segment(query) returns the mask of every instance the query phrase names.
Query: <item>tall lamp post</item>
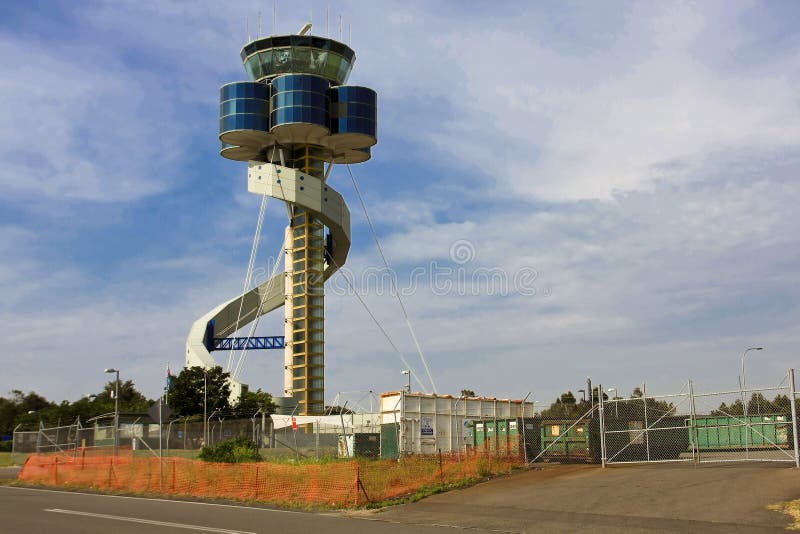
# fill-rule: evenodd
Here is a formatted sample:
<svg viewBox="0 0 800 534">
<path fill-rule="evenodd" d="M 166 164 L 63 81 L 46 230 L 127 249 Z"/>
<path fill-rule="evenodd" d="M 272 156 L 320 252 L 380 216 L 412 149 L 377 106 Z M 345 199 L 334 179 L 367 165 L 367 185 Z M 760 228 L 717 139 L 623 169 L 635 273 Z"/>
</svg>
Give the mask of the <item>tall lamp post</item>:
<svg viewBox="0 0 800 534">
<path fill-rule="evenodd" d="M 749 456 L 749 431 L 750 433 L 749 425 L 747 405 L 745 397 L 746 384 L 745 369 L 745 358 L 749 351 L 759 351 L 763 350 L 763 347 L 751 347 L 744 350 L 741 360 L 741 377 L 740 384 L 743 409 L 743 413 L 745 421 L 745 446 L 746 452 Z"/>
<path fill-rule="evenodd" d="M 615 411 L 615 416 L 618 420 L 619 417 L 618 410 L 618 402 L 617 398 L 618 396 L 618 392 L 616 388 L 612 387 L 608 389 L 608 393 L 614 392 L 612 399 L 614 401 Z"/>
<path fill-rule="evenodd" d="M 202 372 L 204 373 L 203 406 L 203 446 L 208 446 L 207 414 L 207 399 L 208 377 L 208 373 L 206 369 Z"/>
<path fill-rule="evenodd" d="M 119 370 L 112 368 L 105 369 L 105 373 L 115 373 L 115 400 L 114 433 L 114 455 L 118 455 L 119 439 Z"/>
<path fill-rule="evenodd" d="M 407 391 L 409 394 L 411 391 L 411 374 L 410 370 L 403 370 L 401 374 L 408 376 Z"/>
<path fill-rule="evenodd" d="M 212 419 L 214 415 L 220 411 L 219 409 L 215 409 L 208 418 L 205 422 L 206 422 L 206 428 L 208 428 L 209 423 L 210 425 L 210 420 Z M 207 438 L 207 440 L 204 446 L 209 447 L 210 447 L 211 435 L 211 433 L 207 431 L 206 440 Z"/>
<path fill-rule="evenodd" d="M 746 389 L 745 366 L 745 357 L 749 351 L 760 351 L 764 349 L 763 347 L 750 347 L 745 350 L 742 356 L 741 361 L 741 384 L 742 394 Z"/>
</svg>

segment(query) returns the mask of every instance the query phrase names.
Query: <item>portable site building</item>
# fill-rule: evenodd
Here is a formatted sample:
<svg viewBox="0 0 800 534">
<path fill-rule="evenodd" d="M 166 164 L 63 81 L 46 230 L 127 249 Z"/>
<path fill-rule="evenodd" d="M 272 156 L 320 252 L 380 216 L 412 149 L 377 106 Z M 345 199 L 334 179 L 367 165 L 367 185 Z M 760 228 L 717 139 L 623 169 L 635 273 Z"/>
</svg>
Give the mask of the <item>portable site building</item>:
<svg viewBox="0 0 800 534">
<path fill-rule="evenodd" d="M 398 391 L 381 394 L 381 458 L 395 458 L 403 454 L 417 454 L 430 455 L 439 453 L 467 452 L 476 446 L 475 424 L 492 421 L 491 428 L 507 428 L 498 421 L 515 421 L 515 425 L 507 424 L 508 428 L 514 427 L 525 418 L 532 418 L 534 414 L 533 403 L 517 400 L 482 397 L 459 397 Z"/>
</svg>

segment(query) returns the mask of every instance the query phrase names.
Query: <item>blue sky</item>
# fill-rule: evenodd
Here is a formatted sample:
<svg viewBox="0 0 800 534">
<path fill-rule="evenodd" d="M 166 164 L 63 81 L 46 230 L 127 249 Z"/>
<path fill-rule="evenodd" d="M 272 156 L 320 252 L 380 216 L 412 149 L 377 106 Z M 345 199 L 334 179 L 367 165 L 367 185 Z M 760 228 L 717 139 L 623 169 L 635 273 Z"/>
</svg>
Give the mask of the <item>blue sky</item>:
<svg viewBox="0 0 800 534">
<path fill-rule="evenodd" d="M 702 389 L 735 387 L 741 350 L 754 344 L 767 347 L 749 361 L 748 382 L 764 385 L 778 384 L 788 368 L 799 366 L 800 164 L 800 38 L 797 2 L 594 2 L 465 4 L 461 2 L 277 2 L 277 33 L 293 33 L 312 17 L 316 34 L 325 35 L 325 6 L 330 5 L 332 34 L 338 35 L 338 14 L 351 29 L 357 60 L 350 81 L 379 91 L 379 143 L 370 162 L 353 167 L 401 287 L 416 273 L 452 268 L 470 278 L 477 272 L 530 273 L 525 291 L 443 290 L 424 275 L 405 301 L 440 392 L 456 393 L 464 386 L 490 396 L 550 400 L 566 389 L 578 390 L 587 375 L 628 392 L 646 380 L 649 392 L 674 392 L 691 376 Z M 159 393 L 166 363 L 182 366 L 185 337 L 194 318 L 241 290 L 260 201 L 246 192 L 245 166 L 218 156 L 218 86 L 246 78 L 238 54 L 261 9 L 264 35 L 272 33 L 272 2 L 96 2 L 7 5 L 0 26 L 0 52 L 6 73 L 0 81 L 0 185 L 4 191 L 0 213 L 0 316 L 5 327 L 1 391 L 33 389 L 57 401 L 100 390 L 105 366 L 118 367 L 150 397 Z M 331 292 L 327 306 L 327 401 L 340 391 L 388 391 L 404 384 L 403 366 L 354 296 Z M 354 241 L 347 267 L 359 278 L 381 264 L 345 169 L 336 168 L 330 182 L 347 197 L 352 212 Z M 367 286 L 364 298 L 419 374 L 422 369 L 396 300 Z M 282 354 L 265 352 L 249 355 L 244 381 L 274 393 L 282 389 Z M 258 262 L 263 270 L 279 249 L 286 211 L 270 203 Z M 260 334 L 283 333 L 280 311 L 261 322 Z M 454 245 L 467 242 L 471 260 L 461 265 L 450 256 Z"/>
</svg>

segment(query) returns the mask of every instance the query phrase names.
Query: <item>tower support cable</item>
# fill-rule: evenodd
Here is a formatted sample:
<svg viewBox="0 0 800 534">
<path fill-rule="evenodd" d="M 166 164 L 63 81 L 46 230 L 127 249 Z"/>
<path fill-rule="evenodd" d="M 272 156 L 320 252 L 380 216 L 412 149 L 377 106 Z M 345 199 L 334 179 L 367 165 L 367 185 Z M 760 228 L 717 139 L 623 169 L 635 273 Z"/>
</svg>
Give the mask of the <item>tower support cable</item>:
<svg viewBox="0 0 800 534">
<path fill-rule="evenodd" d="M 242 294 L 247 292 L 252 282 L 253 273 L 263 224 L 264 217 L 269 197 L 266 190 L 262 196 L 261 203 L 252 245 L 251 252 L 243 287 Z M 242 312 L 243 300 L 240 301 L 238 313 L 233 332 L 238 331 Z M 232 366 L 234 354 L 233 348 L 231 348 L 228 357 L 226 372 L 230 372 Z M 273 172 L 276 170 L 273 164 Z"/>
<path fill-rule="evenodd" d="M 354 294 L 388 342 L 397 354 L 401 362 L 417 382 L 424 393 L 428 394 L 428 389 L 408 362 L 403 354 L 392 340 L 388 333 L 366 303 L 358 293 L 354 285 L 345 272 L 333 261 L 338 271 L 345 279 L 353 294 Z"/>
<path fill-rule="evenodd" d="M 363 210 L 377 248 L 389 276 L 390 282 L 394 288 L 394 292 L 402 311 L 407 326 L 423 365 L 432 389 L 433 393 L 437 393 L 437 389 L 428 364 L 417 337 L 405 306 L 400 295 L 400 291 L 392 274 L 393 272 L 390 267 L 384 253 L 377 234 L 367 209 L 365 202 L 358 186 L 350 165 L 346 164 L 355 191 L 358 197 Z"/>
<path fill-rule="evenodd" d="M 282 244 L 276 257 L 264 295 L 269 294 L 272 286 L 277 278 L 277 274 L 280 261 L 284 251 L 284 245 Z M 238 380 L 246 359 L 248 349 L 246 344 L 241 353 L 238 362 L 230 376 L 235 380 Z M 255 320 L 252 322 L 250 330 L 248 334 L 247 339 L 253 338 L 261 318 L 261 314 L 265 300 L 262 296 L 259 302 Z"/>
</svg>

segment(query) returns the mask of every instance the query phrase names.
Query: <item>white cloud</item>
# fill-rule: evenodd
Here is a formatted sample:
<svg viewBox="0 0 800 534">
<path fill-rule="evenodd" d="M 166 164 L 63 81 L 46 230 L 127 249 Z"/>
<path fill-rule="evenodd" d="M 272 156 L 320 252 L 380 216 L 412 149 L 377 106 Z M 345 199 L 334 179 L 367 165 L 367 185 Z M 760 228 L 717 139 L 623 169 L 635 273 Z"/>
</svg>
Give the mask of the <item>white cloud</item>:
<svg viewBox="0 0 800 534">
<path fill-rule="evenodd" d="M 67 45 L 54 47 L 48 43 L 14 37 L 0 34 L 0 52 L 7 60 L 7 69 L 14 74 L 0 80 L 0 97 L 7 104 L 0 115 L 0 156 L 4 163 L 0 172 L 0 183 L 10 197 L 28 201 L 43 198 L 63 203 L 78 200 L 113 202 L 133 200 L 163 191 L 171 185 L 164 166 L 174 164 L 183 150 L 174 146 L 174 141 L 184 128 L 178 121 L 163 84 L 146 71 L 126 68 L 118 58 L 93 46 Z"/>
<path fill-rule="evenodd" d="M 423 157 L 449 162 L 468 172 L 476 169 L 496 180 L 498 197 L 521 195 L 528 198 L 553 200 L 610 199 L 616 191 L 648 190 L 656 179 L 681 178 L 684 166 L 696 166 L 708 152 L 758 148 L 790 148 L 800 144 L 800 105 L 795 98 L 797 51 L 778 56 L 757 73 L 716 68 L 697 53 L 709 41 L 719 50 L 729 43 L 729 56 L 736 55 L 741 38 L 729 28 L 708 23 L 716 18 L 714 5 L 702 13 L 701 6 L 667 5 L 635 9 L 605 44 L 585 55 L 566 55 L 539 35 L 536 22 L 530 32 L 519 31 L 516 15 L 500 12 L 493 25 L 479 20 L 460 20 L 456 28 L 424 18 L 428 6 L 419 6 L 412 23 L 376 25 L 370 36 L 380 43 L 403 43 L 401 53 L 393 45 L 382 45 L 365 59 L 365 69 L 380 87 L 383 98 L 407 112 L 398 125 L 408 138 L 430 143 Z M 741 11 L 743 6 L 732 6 L 726 10 Z M 678 163 L 680 172 L 671 170 Z"/>
</svg>

